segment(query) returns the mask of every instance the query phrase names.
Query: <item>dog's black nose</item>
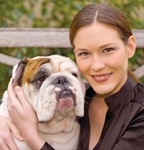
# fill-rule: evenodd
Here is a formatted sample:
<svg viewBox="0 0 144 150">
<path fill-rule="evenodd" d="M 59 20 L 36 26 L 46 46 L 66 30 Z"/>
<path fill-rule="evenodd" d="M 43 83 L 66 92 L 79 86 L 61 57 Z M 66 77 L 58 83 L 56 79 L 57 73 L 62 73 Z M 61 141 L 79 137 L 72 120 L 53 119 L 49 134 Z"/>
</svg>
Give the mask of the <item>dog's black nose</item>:
<svg viewBox="0 0 144 150">
<path fill-rule="evenodd" d="M 62 85 L 70 83 L 69 82 L 67 78 L 63 76 L 59 76 L 61 77 L 57 77 L 54 81 L 54 84 L 57 85 Z"/>
</svg>

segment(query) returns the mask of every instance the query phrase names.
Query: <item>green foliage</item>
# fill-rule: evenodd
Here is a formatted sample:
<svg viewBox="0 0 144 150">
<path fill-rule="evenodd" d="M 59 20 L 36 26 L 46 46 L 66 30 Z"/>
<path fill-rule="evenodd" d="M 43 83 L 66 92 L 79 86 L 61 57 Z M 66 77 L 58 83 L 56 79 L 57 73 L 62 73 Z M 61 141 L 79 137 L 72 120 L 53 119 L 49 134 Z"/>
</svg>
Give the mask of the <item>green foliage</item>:
<svg viewBox="0 0 144 150">
<path fill-rule="evenodd" d="M 0 0 L 0 18 L 1 22 L 0 23 L 0 27 L 14 27 L 18 22 L 21 17 L 25 14 L 28 16 L 29 16 L 31 12 L 30 11 L 25 4 L 26 3 L 22 0 L 15 0 L 9 1 L 11 0 L 6 1 L 4 0 Z M 31 1 L 30 5 L 35 2 L 36 2 L 36 0 L 32 0 L 34 1 Z"/>
<path fill-rule="evenodd" d="M 137 1 L 131 0 L 108 0 L 107 2 L 108 4 L 116 7 L 122 11 L 124 13 L 128 20 L 132 28 L 137 28 L 135 29 L 142 28 L 144 27 L 144 21 L 142 20 L 141 19 L 139 15 L 140 15 L 139 12 L 140 8 L 144 7 L 144 0 L 135 0 Z"/>
<path fill-rule="evenodd" d="M 99 3 L 101 2 L 114 6 L 123 11 L 123 12 L 127 17 L 130 23 L 132 28 L 140 28 L 144 27 L 144 20 L 143 22 L 140 18 L 139 13 L 140 8 L 144 7 L 144 1 L 142 0 L 136 0 L 138 1 L 130 0 L 88 0 L 82 1 L 78 0 L 72 1 L 74 0 L 64 0 L 60 1 L 56 0 L 16 0 L 10 1 L 0 0 L 0 17 L 1 21 L 0 23 L 0 27 L 20 27 L 20 21 L 22 17 L 26 16 L 32 23 L 32 24 L 26 26 L 28 27 L 45 28 L 49 27 L 58 28 L 69 28 L 72 20 L 75 14 L 81 9 L 85 6 L 91 3 Z"/>
<path fill-rule="evenodd" d="M 1 73 L 0 80 L 0 86 L 1 84 L 0 89 L 0 99 L 2 97 L 2 93 L 6 90 L 8 83 L 9 80 L 11 76 L 11 73 L 12 67 L 7 66 L 2 64 L 0 64 L 0 69 Z"/>
<path fill-rule="evenodd" d="M 75 14 L 81 9 L 85 6 L 91 3 L 98 3 L 102 2 L 116 7 L 121 10 L 125 14 L 129 21 L 132 28 L 140 29 L 144 27 L 144 21 L 140 18 L 139 14 L 139 10 L 144 7 L 144 0 L 136 0 L 138 1 L 130 0 L 82 0 L 84 1 L 78 0 L 24 0 L 0 0 L 0 28 L 11 28 L 9 27 L 19 28 L 24 27 L 29 28 L 33 27 L 34 28 L 69 28 L 72 20 Z M 33 57 L 38 55 L 42 55 L 59 54 L 70 57 L 75 60 L 72 49 L 64 49 L 60 48 L 58 49 L 26 48 L 19 48 L 11 49 L 13 48 L 2 49 L 1 47 L 0 52 L 20 59 L 26 56 Z M 10 67 L 0 64 L 1 77 L 0 78 L 0 98 L 2 92 L 6 89 L 7 83 L 11 75 L 11 71 L 12 67 Z M 144 49 L 139 49 L 141 50 L 137 50 L 135 57 L 130 60 L 130 68 L 135 69 L 144 63 L 143 59 L 144 55 Z"/>
</svg>

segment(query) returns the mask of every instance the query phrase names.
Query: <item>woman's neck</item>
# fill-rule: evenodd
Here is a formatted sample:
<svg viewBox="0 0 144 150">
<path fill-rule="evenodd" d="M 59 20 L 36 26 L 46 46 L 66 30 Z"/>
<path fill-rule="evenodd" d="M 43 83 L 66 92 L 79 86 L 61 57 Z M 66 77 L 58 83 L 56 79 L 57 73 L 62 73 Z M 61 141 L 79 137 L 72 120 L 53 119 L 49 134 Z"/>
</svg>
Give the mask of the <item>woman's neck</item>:
<svg viewBox="0 0 144 150">
<path fill-rule="evenodd" d="M 100 138 L 104 124 L 106 115 L 108 108 L 107 104 L 105 103 L 104 98 L 102 98 L 94 96 L 90 104 L 89 111 L 90 127 L 90 137 L 89 146 L 89 150 L 93 149 L 94 147 L 98 142 Z"/>
</svg>

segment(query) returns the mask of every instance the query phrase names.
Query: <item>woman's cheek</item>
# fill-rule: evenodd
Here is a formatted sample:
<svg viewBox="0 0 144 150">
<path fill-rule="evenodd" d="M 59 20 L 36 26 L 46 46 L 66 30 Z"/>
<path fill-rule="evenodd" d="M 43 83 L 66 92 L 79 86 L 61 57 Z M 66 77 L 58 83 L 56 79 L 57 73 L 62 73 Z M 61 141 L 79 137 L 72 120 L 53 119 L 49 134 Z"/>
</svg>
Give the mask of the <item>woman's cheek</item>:
<svg viewBox="0 0 144 150">
<path fill-rule="evenodd" d="M 79 70 L 83 75 L 85 71 L 86 66 L 85 63 L 86 62 L 80 61 L 82 60 L 77 60 L 77 65 L 79 69 Z"/>
</svg>

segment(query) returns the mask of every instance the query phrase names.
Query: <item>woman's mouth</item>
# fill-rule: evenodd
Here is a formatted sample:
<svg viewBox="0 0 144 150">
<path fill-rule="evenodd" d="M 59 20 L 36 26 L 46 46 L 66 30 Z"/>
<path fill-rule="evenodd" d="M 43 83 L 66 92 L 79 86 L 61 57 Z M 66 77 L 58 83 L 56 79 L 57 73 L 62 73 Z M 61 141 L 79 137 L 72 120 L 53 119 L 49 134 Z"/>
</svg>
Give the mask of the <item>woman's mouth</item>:
<svg viewBox="0 0 144 150">
<path fill-rule="evenodd" d="M 96 82 L 101 82 L 105 81 L 109 79 L 112 73 L 108 73 L 108 74 L 94 75 L 92 75 L 92 76 Z"/>
</svg>

